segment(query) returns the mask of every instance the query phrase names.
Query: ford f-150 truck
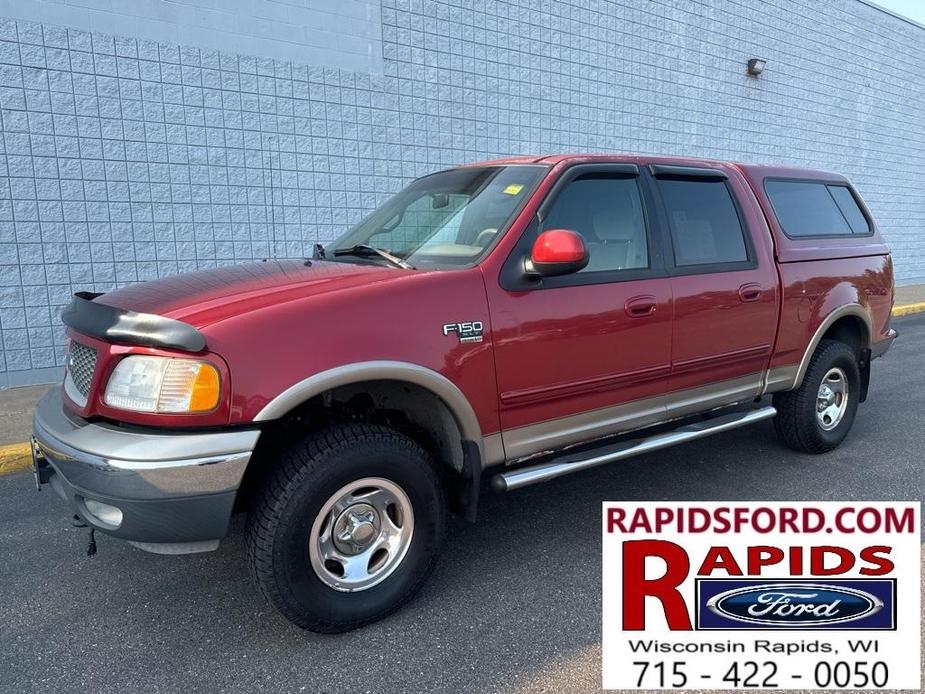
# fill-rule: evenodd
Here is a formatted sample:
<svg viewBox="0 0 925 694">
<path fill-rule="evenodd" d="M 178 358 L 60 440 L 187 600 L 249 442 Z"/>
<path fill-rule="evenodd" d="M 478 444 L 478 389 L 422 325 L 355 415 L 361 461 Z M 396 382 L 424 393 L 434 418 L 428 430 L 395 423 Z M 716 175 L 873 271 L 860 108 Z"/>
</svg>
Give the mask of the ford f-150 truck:
<svg viewBox="0 0 925 694">
<path fill-rule="evenodd" d="M 867 393 L 872 360 L 886 352 L 897 333 L 889 327 L 894 288 L 890 253 L 858 193 L 841 175 L 808 170 L 660 157 L 583 155 L 518 158 L 459 167 L 419 178 L 327 247 L 316 246 L 311 258 L 217 268 L 130 286 L 102 295 L 79 293 L 63 314 L 70 342 L 64 381 L 41 400 L 34 417 L 34 469 L 39 486 L 49 484 L 87 525 L 153 552 L 180 553 L 215 549 L 235 511 L 247 511 L 246 544 L 256 582 L 282 614 L 303 628 L 330 633 L 351 629 L 390 614 L 414 594 L 433 566 L 450 510 L 474 520 L 481 491 L 505 491 L 773 417 L 781 442 L 805 453 L 823 453 L 842 443 Z"/>
</svg>

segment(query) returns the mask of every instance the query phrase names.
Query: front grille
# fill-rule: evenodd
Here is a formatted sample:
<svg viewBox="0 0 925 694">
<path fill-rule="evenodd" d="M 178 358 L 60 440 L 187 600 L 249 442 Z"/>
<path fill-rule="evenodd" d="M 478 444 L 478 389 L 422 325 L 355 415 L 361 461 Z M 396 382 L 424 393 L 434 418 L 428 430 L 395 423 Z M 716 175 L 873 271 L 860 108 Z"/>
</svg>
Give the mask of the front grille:
<svg viewBox="0 0 925 694">
<path fill-rule="evenodd" d="M 65 381 L 65 389 L 69 397 L 81 406 L 85 405 L 88 396 L 97 360 L 97 351 L 93 348 L 72 340 L 67 362 L 67 375 Z"/>
</svg>

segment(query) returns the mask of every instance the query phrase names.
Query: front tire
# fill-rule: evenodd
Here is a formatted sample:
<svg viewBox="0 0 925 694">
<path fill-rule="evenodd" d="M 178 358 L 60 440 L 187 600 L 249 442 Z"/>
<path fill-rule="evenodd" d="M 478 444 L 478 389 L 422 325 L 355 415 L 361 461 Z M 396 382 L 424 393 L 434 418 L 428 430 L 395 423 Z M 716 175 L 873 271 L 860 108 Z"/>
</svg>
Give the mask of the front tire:
<svg viewBox="0 0 925 694">
<path fill-rule="evenodd" d="M 249 515 L 246 534 L 247 549 L 253 573 L 264 595 L 286 618 L 302 628 L 322 633 L 336 633 L 354 629 L 389 615 L 411 599 L 431 571 L 444 535 L 446 522 L 446 498 L 430 457 L 416 442 L 387 427 L 362 424 L 340 425 L 308 436 L 285 451 L 264 484 Z"/>
<path fill-rule="evenodd" d="M 797 390 L 775 394 L 772 401 L 778 412 L 774 421 L 777 434 L 781 441 L 794 450 L 815 454 L 827 452 L 835 448 L 844 440 L 852 426 L 858 408 L 860 391 L 860 374 L 856 352 L 845 343 L 831 340 L 822 340 L 811 359 L 801 386 Z"/>
</svg>

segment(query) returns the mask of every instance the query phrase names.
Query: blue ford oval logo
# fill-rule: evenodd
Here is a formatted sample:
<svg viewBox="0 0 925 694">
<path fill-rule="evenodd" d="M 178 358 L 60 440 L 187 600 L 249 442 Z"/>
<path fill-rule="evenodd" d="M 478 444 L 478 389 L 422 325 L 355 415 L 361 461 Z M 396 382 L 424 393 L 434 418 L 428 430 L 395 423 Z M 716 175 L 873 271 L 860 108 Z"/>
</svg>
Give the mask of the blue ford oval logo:
<svg viewBox="0 0 925 694">
<path fill-rule="evenodd" d="M 735 621 L 761 625 L 794 627 L 823 625 L 854 621 L 873 615 L 882 609 L 885 603 L 876 596 L 856 588 L 820 583 L 789 583 L 781 582 L 735 588 L 712 596 L 706 603 L 707 609 L 719 616 Z"/>
</svg>

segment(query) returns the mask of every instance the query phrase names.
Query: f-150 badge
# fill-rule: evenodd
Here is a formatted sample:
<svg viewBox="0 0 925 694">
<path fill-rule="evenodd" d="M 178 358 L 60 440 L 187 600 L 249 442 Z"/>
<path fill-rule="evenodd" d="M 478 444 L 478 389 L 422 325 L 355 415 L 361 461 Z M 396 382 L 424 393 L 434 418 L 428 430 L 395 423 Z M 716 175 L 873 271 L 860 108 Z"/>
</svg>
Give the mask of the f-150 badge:
<svg viewBox="0 0 925 694">
<path fill-rule="evenodd" d="M 483 323 L 480 321 L 470 321 L 468 322 L 449 323 L 443 325 L 443 333 L 445 337 L 455 332 L 460 343 L 477 343 L 483 341 Z"/>
</svg>

